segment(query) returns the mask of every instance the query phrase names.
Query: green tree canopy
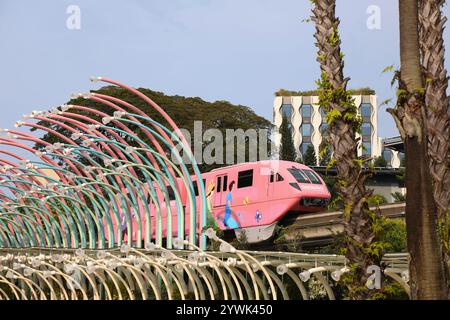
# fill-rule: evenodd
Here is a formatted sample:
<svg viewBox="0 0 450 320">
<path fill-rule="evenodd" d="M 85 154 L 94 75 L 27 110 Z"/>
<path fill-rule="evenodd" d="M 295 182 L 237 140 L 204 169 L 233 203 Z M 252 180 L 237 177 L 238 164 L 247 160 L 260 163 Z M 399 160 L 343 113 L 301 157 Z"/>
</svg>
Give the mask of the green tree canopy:
<svg viewBox="0 0 450 320">
<path fill-rule="evenodd" d="M 318 156 L 318 161 L 320 166 L 328 166 L 331 161 L 331 150 L 329 146 L 326 146 L 323 142 L 319 148 L 319 150 L 321 150 Z"/>
<path fill-rule="evenodd" d="M 279 132 L 281 135 L 280 153 L 279 153 L 281 161 L 282 160 L 291 161 L 295 161 L 297 157 L 297 153 L 296 153 L 293 141 L 292 134 L 291 130 L 289 126 L 289 122 L 287 118 L 283 116 L 283 118 L 282 123 L 280 127 Z"/>
<path fill-rule="evenodd" d="M 170 116 L 180 129 L 187 129 L 191 135 L 191 148 L 194 149 L 194 141 L 203 138 L 194 135 L 194 121 L 202 121 L 202 134 L 208 129 L 217 129 L 223 134 L 223 164 L 218 163 L 210 164 L 199 164 L 200 170 L 204 172 L 226 165 L 226 157 L 225 138 L 227 129 L 242 129 L 244 132 L 249 129 L 268 129 L 267 149 L 270 153 L 270 134 L 272 127 L 271 122 L 256 114 L 248 106 L 236 105 L 226 101 L 207 102 L 198 97 L 185 97 L 177 95 L 170 96 L 163 93 L 143 88 L 137 89 L 150 98 L 163 109 Z M 154 120 L 171 129 L 163 117 L 152 107 L 135 95 L 124 89 L 114 86 L 106 86 L 94 92 L 115 97 L 132 104 L 147 114 Z M 95 101 L 80 98 L 69 100 L 67 104 L 86 106 L 103 112 L 112 116 L 115 109 Z M 45 121 L 40 121 L 39 125 L 49 127 L 65 135 L 70 137 L 70 132 L 58 126 Z M 138 126 L 127 124 L 143 141 L 151 145 L 150 139 L 146 136 Z M 68 112 L 87 116 L 101 122 L 101 118 L 90 112 L 71 108 Z M 54 135 L 45 134 L 42 139 L 50 143 L 62 142 Z M 202 140 L 202 151 L 211 141 Z M 170 155 L 170 149 L 161 143 L 167 154 Z M 37 144 L 35 147 L 42 150 L 44 146 Z M 248 147 L 245 152 L 248 160 Z M 68 125 L 74 127 L 72 124 L 66 123 Z M 128 141 L 131 145 L 134 141 Z M 235 140 L 235 150 L 237 144 Z M 148 127 L 152 125 L 147 123 Z"/>
<path fill-rule="evenodd" d="M 374 167 L 387 167 L 387 163 L 386 159 L 382 156 L 379 156 L 375 158 L 373 163 Z"/>
<path fill-rule="evenodd" d="M 383 227 L 382 231 L 379 236 L 380 241 L 390 244 L 386 250 L 386 252 L 398 253 L 399 252 L 406 252 L 407 245 L 406 242 L 406 228 L 405 221 L 401 219 L 386 219 L 384 223 L 383 222 Z"/>
<path fill-rule="evenodd" d="M 305 154 L 302 155 L 302 163 L 308 166 L 315 166 L 316 164 L 316 156 L 314 148 L 312 145 L 309 145 L 305 153 Z"/>
</svg>

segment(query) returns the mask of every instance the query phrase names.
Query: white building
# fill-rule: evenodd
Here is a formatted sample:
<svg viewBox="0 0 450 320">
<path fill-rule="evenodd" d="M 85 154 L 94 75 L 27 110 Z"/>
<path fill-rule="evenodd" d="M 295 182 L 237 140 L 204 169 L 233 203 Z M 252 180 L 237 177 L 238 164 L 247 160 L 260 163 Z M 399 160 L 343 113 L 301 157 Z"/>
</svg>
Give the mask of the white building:
<svg viewBox="0 0 450 320">
<path fill-rule="evenodd" d="M 283 120 L 283 116 L 288 120 L 293 134 L 294 145 L 299 156 L 305 153 L 308 147 L 312 145 L 317 155 L 319 152 L 319 147 L 322 141 L 322 134 L 327 127 L 326 117 L 324 111 L 319 105 L 319 96 L 299 96 L 278 96 L 274 98 L 273 121 L 275 126 L 279 129 Z M 359 148 L 359 155 L 367 155 L 375 158 L 381 155 L 382 151 L 382 144 L 377 133 L 377 95 L 353 95 L 354 102 L 358 109 L 363 121 L 361 129 L 362 138 L 359 144 L 365 146 Z M 278 147 L 280 145 L 281 135 L 277 135 L 275 142 Z"/>
</svg>

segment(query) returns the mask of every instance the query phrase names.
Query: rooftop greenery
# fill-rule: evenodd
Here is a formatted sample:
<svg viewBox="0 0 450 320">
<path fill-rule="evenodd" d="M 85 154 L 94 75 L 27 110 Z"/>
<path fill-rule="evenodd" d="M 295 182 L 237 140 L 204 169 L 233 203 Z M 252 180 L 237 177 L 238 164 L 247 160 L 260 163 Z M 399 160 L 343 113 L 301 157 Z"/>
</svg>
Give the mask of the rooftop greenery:
<svg viewBox="0 0 450 320">
<path fill-rule="evenodd" d="M 318 90 L 295 91 L 292 90 L 280 89 L 276 92 L 275 91 L 275 96 L 318 96 L 319 94 Z M 349 89 L 348 91 L 350 95 L 375 95 L 375 90 L 372 89 L 368 87 L 361 87 L 363 88 Z"/>
</svg>

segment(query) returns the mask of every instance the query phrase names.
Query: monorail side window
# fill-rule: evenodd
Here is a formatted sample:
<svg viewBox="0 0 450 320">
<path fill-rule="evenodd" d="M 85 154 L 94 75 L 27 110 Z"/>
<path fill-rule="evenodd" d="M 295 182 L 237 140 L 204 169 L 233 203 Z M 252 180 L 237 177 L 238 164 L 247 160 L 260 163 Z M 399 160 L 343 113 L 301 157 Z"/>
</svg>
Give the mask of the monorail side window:
<svg viewBox="0 0 450 320">
<path fill-rule="evenodd" d="M 228 177 L 229 176 L 224 176 L 223 179 L 223 186 L 222 191 L 227 191 L 228 181 L 227 183 Z"/>
<path fill-rule="evenodd" d="M 192 181 L 194 190 L 195 197 L 199 196 L 199 192 L 200 188 L 199 183 L 196 181 Z M 206 184 L 206 180 L 204 179 L 202 179 L 203 185 L 204 187 Z"/>
<path fill-rule="evenodd" d="M 206 179 L 202 179 L 203 186 L 205 189 L 205 193 L 206 191 Z"/>
<path fill-rule="evenodd" d="M 131 194 L 130 193 L 129 191 L 127 194 L 126 194 L 130 202 L 133 202 L 133 198 Z"/>
<path fill-rule="evenodd" d="M 217 177 L 216 192 L 220 192 L 221 190 L 221 176 Z"/>
<path fill-rule="evenodd" d="M 195 196 L 198 196 L 199 195 L 199 191 L 197 181 L 192 181 L 194 192 Z"/>
<path fill-rule="evenodd" d="M 168 196 L 170 201 L 175 200 L 175 194 L 173 188 L 169 185 L 168 187 L 167 185 L 167 190 Z"/>
<path fill-rule="evenodd" d="M 278 172 L 276 175 L 276 179 L 277 183 L 279 181 L 283 181 L 284 179 Z M 275 173 L 272 172 L 270 176 L 270 183 L 274 182 L 275 180 Z"/>
<path fill-rule="evenodd" d="M 253 169 L 249 170 L 247 170 L 239 172 L 238 175 L 238 188 L 250 187 L 253 183 Z"/>
</svg>

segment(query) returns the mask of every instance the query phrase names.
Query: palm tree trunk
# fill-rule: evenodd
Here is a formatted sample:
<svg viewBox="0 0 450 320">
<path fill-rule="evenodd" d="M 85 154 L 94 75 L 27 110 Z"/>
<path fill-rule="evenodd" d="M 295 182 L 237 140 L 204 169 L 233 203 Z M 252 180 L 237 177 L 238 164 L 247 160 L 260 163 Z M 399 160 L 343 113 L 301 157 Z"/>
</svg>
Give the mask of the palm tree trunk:
<svg viewBox="0 0 450 320">
<path fill-rule="evenodd" d="M 320 105 L 330 114 L 334 114 L 332 122 L 328 117 L 329 127 L 329 141 L 332 147 L 338 177 L 337 189 L 344 202 L 344 227 L 346 238 L 346 256 L 354 268 L 349 288 L 349 297 L 353 299 L 365 299 L 371 295 L 366 286 L 367 277 L 366 272 L 368 265 L 379 264 L 379 259 L 374 255 L 369 253 L 369 247 L 373 243 L 375 236 L 372 228 L 373 214 L 368 208 L 367 199 L 373 191 L 365 189 L 365 182 L 367 175 L 363 172 L 360 160 L 357 155 L 359 140 L 355 137 L 360 124 L 358 120 L 357 111 L 353 101 L 346 89 L 348 80 L 343 73 L 344 63 L 340 48 L 340 41 L 338 32 L 339 20 L 335 15 L 335 0 L 315 0 L 311 18 L 315 23 L 316 28 L 315 37 L 318 50 L 318 60 L 322 72 L 320 88 Z"/>
<path fill-rule="evenodd" d="M 448 85 L 448 78 L 444 63 L 445 59 L 445 50 L 443 36 L 446 17 L 442 15 L 441 8 L 444 3 L 444 0 L 420 0 L 419 5 L 419 33 L 421 56 L 421 62 L 425 78 L 425 104 L 427 108 L 428 150 L 430 170 L 432 176 L 435 202 L 438 210 L 439 228 L 442 241 L 444 260 L 448 266 L 450 259 L 449 215 L 450 207 L 450 172 L 448 168 L 448 153 L 450 145 L 449 114 L 449 101 L 446 92 Z"/>
<path fill-rule="evenodd" d="M 418 26 L 418 0 L 399 0 L 400 24 L 400 59 L 401 63 L 397 106 L 395 110 L 389 110 L 393 115 L 405 144 L 406 158 L 406 186 L 407 190 L 406 209 L 407 241 L 410 258 L 410 279 L 411 295 L 413 299 L 446 299 L 447 295 L 444 268 L 437 229 L 437 214 L 432 191 L 432 181 L 429 168 L 427 138 L 427 129 L 425 104 L 423 92 L 423 82 L 420 61 Z"/>
</svg>

